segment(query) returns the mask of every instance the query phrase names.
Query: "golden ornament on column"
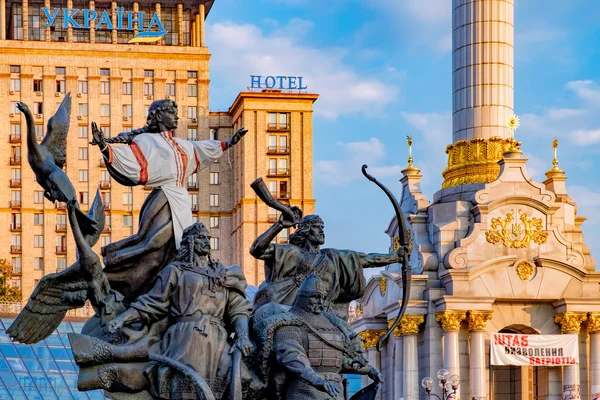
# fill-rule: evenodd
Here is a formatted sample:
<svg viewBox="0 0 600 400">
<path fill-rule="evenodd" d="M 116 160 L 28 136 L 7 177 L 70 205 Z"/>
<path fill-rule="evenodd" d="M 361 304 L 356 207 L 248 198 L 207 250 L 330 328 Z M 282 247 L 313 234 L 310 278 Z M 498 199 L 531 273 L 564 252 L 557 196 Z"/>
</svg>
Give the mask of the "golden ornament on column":
<svg viewBox="0 0 600 400">
<path fill-rule="evenodd" d="M 365 349 L 373 348 L 376 346 L 377 342 L 382 335 L 386 332 L 386 330 L 373 329 L 369 330 L 366 330 L 358 333 L 358 335 L 361 339 Z"/>
<path fill-rule="evenodd" d="M 444 331 L 456 331 L 460 330 L 460 326 L 462 321 L 466 319 L 466 311 L 445 310 L 440 312 L 436 313 L 436 321 L 440 323 Z"/>
<path fill-rule="evenodd" d="M 468 320 L 468 326 L 470 331 L 484 331 L 486 328 L 486 324 L 488 320 L 491 320 L 493 311 L 477 311 L 469 311 Z"/>
<path fill-rule="evenodd" d="M 589 313 L 587 317 L 586 326 L 588 333 L 592 334 L 593 333 L 600 333 L 600 313 Z"/>
<path fill-rule="evenodd" d="M 399 327 L 398 325 L 400 335 L 404 336 L 405 335 L 415 335 L 419 333 L 419 328 L 422 323 L 424 323 L 424 315 L 404 315 L 400 322 Z"/>
<path fill-rule="evenodd" d="M 587 319 L 587 314 L 584 312 L 562 312 L 564 313 L 555 314 L 554 319 L 556 323 L 561 325 L 561 334 L 574 333 L 579 333 L 581 328 L 581 324 Z"/>
</svg>

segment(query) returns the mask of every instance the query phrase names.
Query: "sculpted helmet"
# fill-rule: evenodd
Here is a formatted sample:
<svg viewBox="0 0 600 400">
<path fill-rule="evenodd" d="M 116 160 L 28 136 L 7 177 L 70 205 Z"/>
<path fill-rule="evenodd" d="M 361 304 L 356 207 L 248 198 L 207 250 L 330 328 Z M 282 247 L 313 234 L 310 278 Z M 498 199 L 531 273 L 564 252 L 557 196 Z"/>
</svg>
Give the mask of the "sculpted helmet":
<svg viewBox="0 0 600 400">
<path fill-rule="evenodd" d="M 298 295 L 307 297 L 314 293 L 319 293 L 323 295 L 323 296 L 327 296 L 327 288 L 324 282 L 320 278 L 317 274 L 312 273 L 306 277 L 302 283 L 299 288 Z"/>
</svg>

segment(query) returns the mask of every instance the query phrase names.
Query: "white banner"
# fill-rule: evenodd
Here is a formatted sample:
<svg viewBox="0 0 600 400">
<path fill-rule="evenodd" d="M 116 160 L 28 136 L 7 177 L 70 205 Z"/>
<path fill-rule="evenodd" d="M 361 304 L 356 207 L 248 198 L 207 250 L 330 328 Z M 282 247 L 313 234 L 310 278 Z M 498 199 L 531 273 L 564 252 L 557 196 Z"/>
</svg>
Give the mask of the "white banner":
<svg viewBox="0 0 600 400">
<path fill-rule="evenodd" d="M 551 366 L 570 365 L 579 364 L 578 335 L 520 335 L 514 334 L 492 333 L 490 340 L 491 365 L 517 365 Z"/>
</svg>

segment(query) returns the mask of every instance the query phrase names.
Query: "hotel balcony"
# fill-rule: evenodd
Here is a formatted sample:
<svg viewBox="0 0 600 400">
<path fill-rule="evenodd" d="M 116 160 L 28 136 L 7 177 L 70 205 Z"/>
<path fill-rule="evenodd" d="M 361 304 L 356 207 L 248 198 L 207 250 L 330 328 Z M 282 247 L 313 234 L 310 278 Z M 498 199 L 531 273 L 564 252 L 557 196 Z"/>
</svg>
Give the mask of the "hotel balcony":
<svg viewBox="0 0 600 400">
<path fill-rule="evenodd" d="M 196 182 L 188 182 L 187 185 L 187 189 L 190 190 L 198 190 L 198 183 Z"/>
<path fill-rule="evenodd" d="M 11 134 L 10 137 L 10 143 L 20 143 L 21 141 L 21 135 L 15 135 Z"/>
<path fill-rule="evenodd" d="M 289 154 L 290 150 L 291 149 L 287 146 L 282 147 L 280 146 L 268 146 L 267 149 L 267 154 L 270 155 L 285 155 Z"/>
<path fill-rule="evenodd" d="M 290 172 L 290 170 L 288 169 L 276 168 L 278 169 L 273 168 L 269 168 L 268 171 L 268 176 L 272 177 L 275 176 L 289 176 Z"/>
<path fill-rule="evenodd" d="M 153 188 L 149 186 L 144 186 L 143 189 L 146 190 L 152 190 Z"/>
<path fill-rule="evenodd" d="M 11 245 L 10 248 L 10 252 L 13 254 L 18 254 L 22 253 L 22 249 L 21 245 Z"/>
<path fill-rule="evenodd" d="M 10 230 L 14 232 L 17 231 L 21 231 L 22 229 L 21 224 L 16 224 L 12 223 L 10 226 Z"/>
<path fill-rule="evenodd" d="M 102 232 L 105 233 L 110 233 L 111 231 L 111 225 L 105 225 Z"/>
<path fill-rule="evenodd" d="M 111 210 L 111 203 L 107 202 L 109 203 L 105 202 L 104 205 L 104 209 L 107 211 Z"/>
<path fill-rule="evenodd" d="M 62 255 L 66 254 L 67 250 L 66 245 L 62 246 L 56 246 L 56 254 Z"/>
<path fill-rule="evenodd" d="M 267 130 L 270 131 L 289 131 L 290 127 L 289 124 L 285 123 L 286 124 L 273 123 L 269 123 L 267 127 Z"/>
<path fill-rule="evenodd" d="M 67 225 L 65 224 L 56 224 L 55 231 L 56 232 L 66 232 L 67 230 Z"/>
<path fill-rule="evenodd" d="M 199 210 L 199 205 L 197 204 L 193 204 L 192 207 L 192 211 L 194 212 L 198 212 Z"/>
<path fill-rule="evenodd" d="M 105 162 L 103 157 L 101 157 L 99 161 L 99 162 L 98 166 L 101 167 L 106 167 Z"/>
<path fill-rule="evenodd" d="M 18 156 L 11 156 L 10 161 L 10 165 L 21 165 L 21 157 L 20 155 Z"/>
<path fill-rule="evenodd" d="M 109 181 L 101 181 L 100 184 L 100 189 L 110 189 L 111 187 L 111 182 Z"/>
<path fill-rule="evenodd" d="M 275 214 L 268 214 L 268 222 L 275 222 L 278 218 L 279 217 Z"/>
<path fill-rule="evenodd" d="M 12 178 L 14 179 L 10 179 L 10 187 L 13 188 L 17 188 L 21 187 L 21 179 L 19 178 Z"/>
<path fill-rule="evenodd" d="M 62 210 L 66 210 L 67 208 L 67 204 L 64 202 L 56 202 L 55 205 L 55 209 Z"/>
<path fill-rule="evenodd" d="M 21 200 L 11 200 L 10 203 L 10 207 L 13 208 L 21 208 Z"/>
<path fill-rule="evenodd" d="M 278 193 L 277 198 L 282 199 L 289 199 L 290 193 L 288 192 L 279 192 L 279 195 Z"/>
</svg>

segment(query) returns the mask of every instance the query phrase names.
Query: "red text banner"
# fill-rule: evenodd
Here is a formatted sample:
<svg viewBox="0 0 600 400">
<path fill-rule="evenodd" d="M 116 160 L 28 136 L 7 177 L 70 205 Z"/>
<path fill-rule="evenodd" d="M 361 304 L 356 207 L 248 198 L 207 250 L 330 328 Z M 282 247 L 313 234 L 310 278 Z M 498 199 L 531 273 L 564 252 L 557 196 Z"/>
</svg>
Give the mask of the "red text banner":
<svg viewBox="0 0 600 400">
<path fill-rule="evenodd" d="M 578 335 L 520 335 L 514 334 L 492 333 L 490 339 L 491 365 L 513 365 L 554 366 L 579 364 Z"/>
</svg>

